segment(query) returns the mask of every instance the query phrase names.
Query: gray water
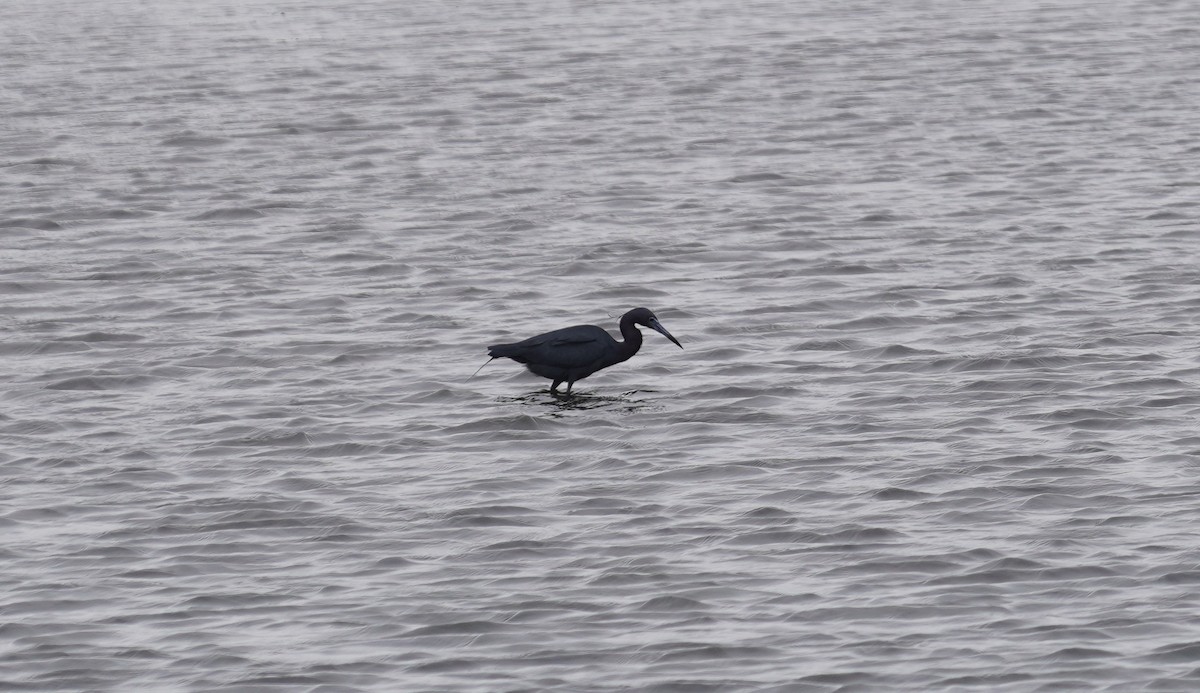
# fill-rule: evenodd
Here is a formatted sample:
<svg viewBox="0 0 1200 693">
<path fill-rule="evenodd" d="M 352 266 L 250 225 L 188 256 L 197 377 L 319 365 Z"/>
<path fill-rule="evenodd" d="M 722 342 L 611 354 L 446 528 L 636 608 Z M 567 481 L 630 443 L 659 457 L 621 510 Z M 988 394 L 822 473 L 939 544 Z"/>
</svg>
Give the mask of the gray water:
<svg viewBox="0 0 1200 693">
<path fill-rule="evenodd" d="M 649 0 L 598 2 L 46 2 L 7 0 L 0 25 L 0 689 L 16 691 L 1192 691 L 1200 688 L 1200 267 L 1197 263 L 1200 130 L 1200 6 L 1190 2 L 753 2 Z M 649 332 L 637 357 L 578 383 L 569 401 L 507 359 L 470 378 L 490 345 L 581 322 L 614 328 L 621 312 L 650 306 L 686 349 Z"/>
</svg>

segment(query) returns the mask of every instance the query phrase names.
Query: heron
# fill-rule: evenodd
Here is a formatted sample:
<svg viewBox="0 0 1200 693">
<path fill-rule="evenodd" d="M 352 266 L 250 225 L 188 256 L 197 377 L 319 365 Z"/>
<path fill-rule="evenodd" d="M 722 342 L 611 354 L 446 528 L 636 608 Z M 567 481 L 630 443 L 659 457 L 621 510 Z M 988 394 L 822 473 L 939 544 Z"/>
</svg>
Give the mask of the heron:
<svg viewBox="0 0 1200 693">
<path fill-rule="evenodd" d="M 619 329 L 624 341 L 619 343 L 603 328 L 593 325 L 579 325 L 551 331 L 514 343 L 488 346 L 489 362 L 497 358 L 506 357 L 525 365 L 530 372 L 553 381 L 549 391 L 557 396 L 560 383 L 567 382 L 566 396 L 570 396 L 574 383 L 600 370 L 627 360 L 637 353 L 642 346 L 643 338 L 637 325 L 646 326 L 658 332 L 682 349 L 682 344 L 664 328 L 652 311 L 641 306 L 627 312 L 620 318 Z"/>
</svg>

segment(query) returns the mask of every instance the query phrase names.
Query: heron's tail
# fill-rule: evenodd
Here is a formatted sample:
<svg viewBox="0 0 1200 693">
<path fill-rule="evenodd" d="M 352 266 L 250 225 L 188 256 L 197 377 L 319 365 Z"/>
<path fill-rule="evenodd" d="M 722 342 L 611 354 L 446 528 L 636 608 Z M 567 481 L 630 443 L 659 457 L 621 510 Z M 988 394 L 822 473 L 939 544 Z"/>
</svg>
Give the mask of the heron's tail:
<svg viewBox="0 0 1200 693">
<path fill-rule="evenodd" d="M 513 357 L 521 353 L 522 349 L 519 344 L 500 344 L 487 347 L 490 358 Z"/>
</svg>

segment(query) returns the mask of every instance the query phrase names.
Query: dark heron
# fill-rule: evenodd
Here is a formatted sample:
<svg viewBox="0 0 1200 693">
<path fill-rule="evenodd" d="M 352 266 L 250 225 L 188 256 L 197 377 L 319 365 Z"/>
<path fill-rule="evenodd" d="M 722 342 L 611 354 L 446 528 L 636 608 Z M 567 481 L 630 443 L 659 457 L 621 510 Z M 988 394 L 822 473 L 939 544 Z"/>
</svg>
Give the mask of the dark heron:
<svg viewBox="0 0 1200 693">
<path fill-rule="evenodd" d="M 491 359 L 506 357 L 525 365 L 531 373 L 553 380 L 549 391 L 557 395 L 557 388 L 563 381 L 567 383 L 566 395 L 570 395 L 574 382 L 583 379 L 600 370 L 627 360 L 639 351 L 643 341 L 638 325 L 646 326 L 660 333 L 681 348 L 680 342 L 667 331 L 648 308 L 634 308 L 621 317 L 619 330 L 625 341 L 619 343 L 603 328 L 593 325 L 579 325 L 549 332 L 515 343 L 494 345 L 487 348 Z"/>
</svg>

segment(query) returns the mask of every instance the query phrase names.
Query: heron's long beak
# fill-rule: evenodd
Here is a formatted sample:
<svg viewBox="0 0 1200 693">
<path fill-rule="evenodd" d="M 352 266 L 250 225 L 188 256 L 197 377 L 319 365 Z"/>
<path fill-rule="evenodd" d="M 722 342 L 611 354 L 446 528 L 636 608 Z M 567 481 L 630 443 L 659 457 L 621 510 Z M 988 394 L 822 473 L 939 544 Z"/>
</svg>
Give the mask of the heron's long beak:
<svg viewBox="0 0 1200 693">
<path fill-rule="evenodd" d="M 652 318 L 649 322 L 649 327 L 663 335 L 682 349 L 682 344 L 664 328 L 657 318 Z"/>
</svg>

